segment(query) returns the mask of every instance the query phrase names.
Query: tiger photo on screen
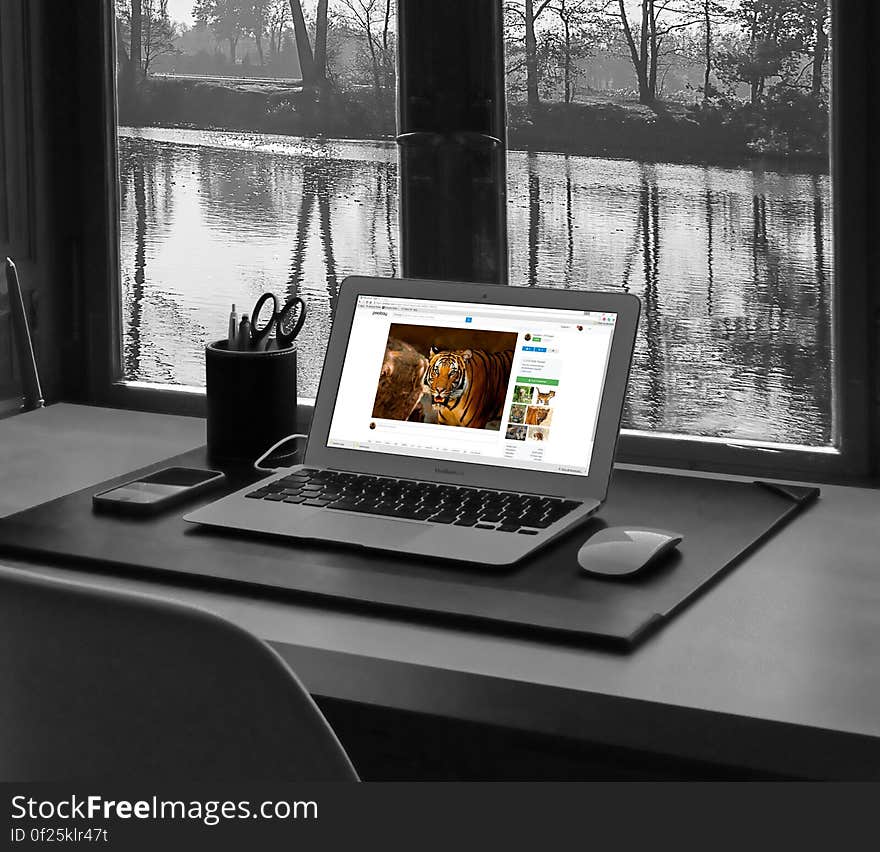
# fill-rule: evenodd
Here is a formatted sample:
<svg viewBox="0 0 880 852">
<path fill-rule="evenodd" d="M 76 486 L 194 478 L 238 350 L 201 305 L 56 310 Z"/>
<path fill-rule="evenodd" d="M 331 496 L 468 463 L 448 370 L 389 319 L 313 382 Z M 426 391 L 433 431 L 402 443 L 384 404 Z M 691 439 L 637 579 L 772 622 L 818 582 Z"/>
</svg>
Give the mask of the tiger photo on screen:
<svg viewBox="0 0 880 852">
<path fill-rule="evenodd" d="M 512 371 L 513 358 L 518 338 L 518 332 L 485 329 L 390 323 L 384 354 L 376 352 L 377 387 L 372 414 L 372 420 L 391 420 L 495 431 L 501 430 Z M 521 408 L 524 419 L 526 406 L 522 404 Z"/>
<path fill-rule="evenodd" d="M 553 409 L 537 406 L 528 406 L 526 416 L 524 421 L 526 425 L 550 425 L 550 422 Z"/>
<path fill-rule="evenodd" d="M 442 350 L 432 347 L 424 381 L 439 423 L 443 425 L 480 429 L 485 429 L 491 421 L 501 420 L 513 361 L 513 350 L 490 353 L 474 349 L 456 351 Z"/>
</svg>

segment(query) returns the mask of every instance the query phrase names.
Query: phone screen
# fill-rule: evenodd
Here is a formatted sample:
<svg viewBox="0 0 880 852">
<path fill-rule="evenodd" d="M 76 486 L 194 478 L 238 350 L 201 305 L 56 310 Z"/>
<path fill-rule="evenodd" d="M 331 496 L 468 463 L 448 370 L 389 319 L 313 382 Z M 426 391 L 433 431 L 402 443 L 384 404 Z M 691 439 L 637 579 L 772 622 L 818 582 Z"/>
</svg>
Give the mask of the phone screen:
<svg viewBox="0 0 880 852">
<path fill-rule="evenodd" d="M 219 477 L 217 471 L 202 470 L 177 467 L 162 470 L 144 477 L 143 479 L 127 483 L 97 496 L 101 502 L 113 501 L 129 504 L 153 504 L 182 493 L 192 488 Z"/>
<path fill-rule="evenodd" d="M 191 487 L 200 484 L 216 477 L 218 472 L 214 471 L 175 467 L 165 469 L 138 480 L 143 483 L 158 484 L 173 486 Z"/>
</svg>

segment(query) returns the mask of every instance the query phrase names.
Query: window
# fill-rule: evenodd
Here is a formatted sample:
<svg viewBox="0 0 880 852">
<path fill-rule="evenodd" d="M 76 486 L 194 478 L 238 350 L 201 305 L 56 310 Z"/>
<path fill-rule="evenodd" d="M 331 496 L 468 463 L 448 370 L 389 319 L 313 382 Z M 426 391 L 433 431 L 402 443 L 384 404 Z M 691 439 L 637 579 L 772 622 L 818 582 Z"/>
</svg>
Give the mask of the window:
<svg viewBox="0 0 880 852">
<path fill-rule="evenodd" d="M 865 211 L 866 12 L 844 4 L 779 0 L 686 0 L 673 6 L 648 1 L 648 36 L 642 48 L 640 2 L 503 0 L 508 110 L 508 236 L 511 285 L 627 289 L 643 298 L 643 315 L 621 450 L 626 460 L 823 475 L 866 470 L 870 419 L 868 296 L 861 211 Z M 114 16 L 118 96 L 119 212 L 119 285 L 109 296 L 120 320 L 105 342 L 117 354 L 106 375 L 116 401 L 166 408 L 184 396 L 154 388 L 201 385 L 202 342 L 221 335 L 231 302 L 243 311 L 264 288 L 306 294 L 313 306 L 300 387 L 302 396 L 314 394 L 338 281 L 351 272 L 400 275 L 394 110 L 395 12 L 390 0 L 295 0 L 303 19 L 291 21 L 289 2 L 267 3 L 265 20 L 240 19 L 230 34 L 208 0 L 141 0 L 141 69 L 130 62 L 134 28 L 129 3 L 118 0 Z M 318 115 L 298 84 L 303 69 L 320 95 L 325 78 L 343 95 L 340 113 Z"/>
<path fill-rule="evenodd" d="M 836 446 L 835 385 L 833 207 L 829 159 L 829 115 L 831 16 L 827 0 L 684 0 L 678 3 L 505 0 L 509 128 L 509 237 L 512 284 L 631 291 L 641 297 L 643 310 L 624 425 L 635 430 L 819 448 Z"/>
<path fill-rule="evenodd" d="M 339 283 L 348 273 L 398 275 L 397 156 L 394 140 L 394 7 L 390 0 L 335 0 L 329 3 L 270 0 L 246 4 L 198 0 L 116 0 L 121 320 L 121 379 L 134 383 L 197 386 L 204 385 L 204 344 L 223 336 L 232 303 L 247 313 L 263 291 L 304 296 L 311 310 L 300 344 L 299 393 L 307 398 L 315 396 Z M 140 40 L 140 62 L 132 61 L 132 44 Z"/>
</svg>

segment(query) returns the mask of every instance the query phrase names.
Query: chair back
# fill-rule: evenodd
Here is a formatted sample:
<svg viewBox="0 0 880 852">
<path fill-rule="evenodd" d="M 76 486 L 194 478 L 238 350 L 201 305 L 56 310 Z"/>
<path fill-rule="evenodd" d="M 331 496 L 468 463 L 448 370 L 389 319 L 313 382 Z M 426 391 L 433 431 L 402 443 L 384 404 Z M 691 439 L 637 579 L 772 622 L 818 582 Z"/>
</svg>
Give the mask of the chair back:
<svg viewBox="0 0 880 852">
<path fill-rule="evenodd" d="M 166 777 L 205 780 L 329 781 L 358 779 L 337 737 L 299 680 L 277 653 L 259 639 L 222 618 L 196 608 L 136 594 L 116 592 L 0 567 L 0 781 L 51 781 L 102 776 L 137 778 Z"/>
</svg>

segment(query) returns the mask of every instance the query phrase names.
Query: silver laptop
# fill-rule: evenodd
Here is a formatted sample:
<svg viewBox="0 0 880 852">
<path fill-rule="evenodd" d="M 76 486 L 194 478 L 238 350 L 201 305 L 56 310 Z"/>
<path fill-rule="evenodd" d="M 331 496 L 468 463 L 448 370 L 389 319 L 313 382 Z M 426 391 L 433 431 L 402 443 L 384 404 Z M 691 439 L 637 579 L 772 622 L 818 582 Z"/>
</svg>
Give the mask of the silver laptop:
<svg viewBox="0 0 880 852">
<path fill-rule="evenodd" d="M 500 566 L 514 563 L 586 520 L 604 502 L 615 451 L 640 307 L 633 295 L 490 286 L 432 281 L 351 277 L 342 284 L 303 464 L 285 469 L 185 516 L 188 522 L 284 537 L 339 543 L 410 555 Z"/>
</svg>

